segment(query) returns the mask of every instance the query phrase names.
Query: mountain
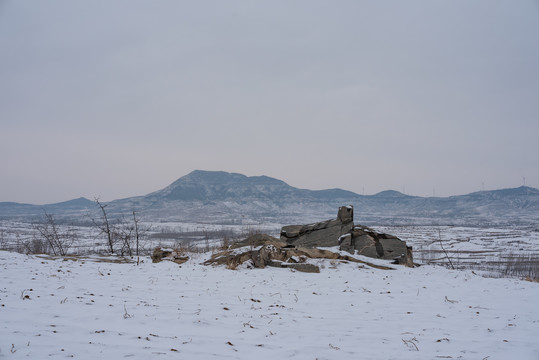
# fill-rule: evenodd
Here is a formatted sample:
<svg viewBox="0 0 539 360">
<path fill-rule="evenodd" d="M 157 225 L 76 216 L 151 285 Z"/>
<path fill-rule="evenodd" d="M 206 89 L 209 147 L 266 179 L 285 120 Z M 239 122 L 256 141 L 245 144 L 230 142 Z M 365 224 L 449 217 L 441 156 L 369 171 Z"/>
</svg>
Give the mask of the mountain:
<svg viewBox="0 0 539 360">
<path fill-rule="evenodd" d="M 86 213 L 94 209 L 96 203 L 83 197 L 80 198 L 58 203 L 42 205 L 23 204 L 14 202 L 0 202 L 0 219 L 19 219 L 38 218 L 42 216 L 46 213 L 63 215 L 61 216 L 69 218 Z"/>
<path fill-rule="evenodd" d="M 291 186 L 280 180 L 266 176 L 256 176 L 248 177 L 242 174 L 222 172 L 196 170 L 182 177 L 163 189 L 144 196 L 113 201 L 109 205 L 110 211 L 119 212 L 127 208 L 134 208 L 143 209 L 144 213 L 154 219 L 170 221 L 210 221 L 216 223 L 229 223 L 269 221 L 278 222 L 288 219 L 310 219 L 314 221 L 321 216 L 328 217 L 334 217 L 338 207 L 356 198 L 360 195 L 341 189 L 316 190 L 299 189 Z"/>
<path fill-rule="evenodd" d="M 383 191 L 377 194 L 365 196 L 341 189 L 313 190 L 295 188 L 280 180 L 266 176 L 247 176 L 236 173 L 196 170 L 175 181 L 165 188 L 146 195 L 116 200 L 107 203 L 107 211 L 114 217 L 136 210 L 145 220 L 213 223 L 218 224 L 247 224 L 269 222 L 281 224 L 313 222 L 335 217 L 338 206 L 354 204 L 356 221 L 365 224 L 428 224 L 483 225 L 488 226 L 526 224 L 537 224 L 539 217 L 539 190 L 523 186 L 519 188 L 477 192 L 465 195 L 446 197 L 427 197 L 409 196 L 393 190 Z M 79 218 L 84 214 L 96 209 L 94 202 L 84 198 L 43 206 L 13 203 L 0 203 L 0 219 L 28 218 L 41 216 L 46 211 L 66 220 Z"/>
<path fill-rule="evenodd" d="M 355 193 L 339 189 L 325 190 L 318 191 L 298 189 L 287 184 L 280 180 L 266 176 L 256 176 L 248 177 L 244 175 L 235 173 L 217 172 L 196 170 L 180 179 L 163 189 L 147 195 L 149 199 L 192 201 L 237 201 L 243 199 L 250 199 L 267 200 L 277 202 L 284 202 L 288 199 L 300 198 L 314 200 L 322 200 L 332 198 L 343 198 L 357 196 Z"/>
</svg>

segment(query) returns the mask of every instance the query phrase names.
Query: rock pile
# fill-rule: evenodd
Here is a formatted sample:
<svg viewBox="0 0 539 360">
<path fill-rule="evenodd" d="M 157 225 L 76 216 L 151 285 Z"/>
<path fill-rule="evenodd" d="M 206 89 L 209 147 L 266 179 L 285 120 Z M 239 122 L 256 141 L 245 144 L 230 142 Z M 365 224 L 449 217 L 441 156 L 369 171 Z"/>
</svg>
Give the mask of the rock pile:
<svg viewBox="0 0 539 360">
<path fill-rule="evenodd" d="M 231 269 L 236 269 L 239 265 L 244 264 L 257 268 L 263 268 L 267 266 L 295 269 L 296 271 L 317 273 L 321 271 L 318 266 L 308 262 L 311 259 L 328 259 L 360 263 L 377 268 L 384 269 L 392 269 L 392 268 L 369 263 L 347 255 L 343 255 L 332 251 L 322 249 L 302 247 L 296 247 L 285 243 L 277 239 L 264 234 L 252 236 L 241 242 L 236 244 L 231 248 L 215 254 L 203 264 L 208 265 L 224 265 Z"/>
<path fill-rule="evenodd" d="M 338 209 L 337 219 L 331 220 L 305 225 L 290 225 L 282 227 L 281 231 L 280 240 L 290 245 L 306 247 L 328 247 L 339 246 L 341 250 L 351 253 L 376 258 L 394 260 L 399 263 L 413 268 L 413 263 L 412 248 L 407 246 L 405 241 L 400 240 L 398 237 L 391 235 L 377 232 L 365 226 L 353 224 L 353 206 L 343 206 Z"/>
<path fill-rule="evenodd" d="M 347 252 L 352 255 L 361 255 L 379 259 L 394 260 L 394 264 L 403 264 L 413 268 L 412 249 L 406 243 L 395 236 L 377 232 L 365 226 L 359 225 L 355 226 L 353 222 L 353 206 L 344 206 L 339 208 L 336 219 L 305 225 L 290 225 L 282 227 L 279 239 L 263 234 L 256 234 L 234 245 L 230 248 L 215 254 L 204 264 L 225 265 L 229 268 L 234 269 L 238 266 L 245 263 L 252 267 L 261 268 L 268 266 L 291 268 L 299 271 L 310 272 L 319 272 L 319 268 L 315 264 L 309 263 L 309 259 L 329 259 L 362 263 L 374 267 L 388 269 L 392 268 L 377 265 L 340 253 L 317 247 L 338 247 L 340 252 Z"/>
</svg>

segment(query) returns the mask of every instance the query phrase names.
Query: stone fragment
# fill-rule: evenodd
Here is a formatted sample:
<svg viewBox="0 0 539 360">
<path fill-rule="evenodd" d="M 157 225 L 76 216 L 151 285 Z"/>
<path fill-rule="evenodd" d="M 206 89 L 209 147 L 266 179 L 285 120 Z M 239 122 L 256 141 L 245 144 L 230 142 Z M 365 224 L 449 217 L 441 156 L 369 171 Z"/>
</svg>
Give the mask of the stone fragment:
<svg viewBox="0 0 539 360">
<path fill-rule="evenodd" d="M 313 264 L 303 263 L 283 263 L 282 262 L 281 267 L 293 269 L 301 272 L 312 273 L 320 273 L 320 271 L 319 267 Z"/>
<path fill-rule="evenodd" d="M 188 261 L 189 257 L 176 251 L 173 249 L 164 248 L 156 247 L 153 252 L 151 257 L 153 263 L 157 263 L 163 261 L 161 260 L 166 260 L 174 262 L 178 264 L 182 264 Z"/>
<path fill-rule="evenodd" d="M 409 250 L 406 243 L 395 236 L 377 232 L 365 226 L 358 225 L 354 227 L 351 232 L 351 248 L 357 251 L 358 254 L 370 257 L 377 258 L 394 260 L 402 258 L 398 263 L 407 264 L 413 263 L 413 261 L 408 261 L 408 258 L 411 253 L 411 247 Z M 342 250 L 350 251 L 350 247 L 348 248 L 342 248 Z"/>
</svg>

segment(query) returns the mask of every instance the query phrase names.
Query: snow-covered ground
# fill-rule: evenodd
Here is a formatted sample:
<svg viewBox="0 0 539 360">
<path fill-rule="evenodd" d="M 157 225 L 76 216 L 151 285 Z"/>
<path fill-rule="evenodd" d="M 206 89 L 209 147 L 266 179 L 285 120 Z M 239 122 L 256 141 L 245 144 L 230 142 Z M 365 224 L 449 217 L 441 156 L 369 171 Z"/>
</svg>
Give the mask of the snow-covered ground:
<svg viewBox="0 0 539 360">
<path fill-rule="evenodd" d="M 271 223 L 238 225 L 219 225 L 202 223 L 182 222 L 143 222 L 139 226 L 145 230 L 141 246 L 149 251 L 158 246 L 183 246 L 204 247 L 209 240 L 210 245 L 222 242 L 224 236 L 227 235 L 232 240 L 243 239 L 253 232 L 263 232 L 277 237 L 280 229 L 280 224 Z M 18 221 L 0 220 L 0 250 L 9 250 L 27 253 L 27 244 L 31 244 L 34 239 L 43 239 L 35 229 L 35 223 Z M 77 226 L 61 224 L 57 226 L 59 233 L 64 234 L 69 232 L 76 235 L 76 240 L 71 244 L 68 253 L 73 254 L 89 254 L 102 253 L 107 251 L 105 236 L 94 226 Z"/>
<path fill-rule="evenodd" d="M 68 260 L 0 251 L 0 358 L 22 358 L 137 359 L 167 358 L 184 359 L 467 359 L 539 359 L 539 307 L 539 284 L 515 279 L 485 278 L 465 270 L 451 270 L 430 265 L 412 269 L 398 266 L 393 270 L 380 270 L 353 263 L 320 260 L 321 273 L 315 274 L 276 268 L 231 270 L 200 265 L 210 254 L 193 254 L 190 261 L 180 266 L 171 262 L 152 263 L 146 257 L 141 265 L 100 261 L 96 258 Z"/>
<path fill-rule="evenodd" d="M 413 246 L 414 254 L 414 260 L 421 263 L 443 264 L 448 267 L 448 256 L 455 268 L 483 270 L 491 272 L 493 276 L 505 270 L 507 264 L 512 262 L 517 258 L 530 257 L 539 262 L 539 228 L 503 228 L 444 226 L 377 226 L 375 230 L 398 236 L 401 239 L 406 241 L 408 245 Z"/>
<path fill-rule="evenodd" d="M 448 226 L 372 226 L 376 231 L 396 235 L 413 247 L 415 261 L 422 264 L 430 263 L 443 265 L 449 267 L 448 257 L 456 269 L 471 269 L 491 272 L 491 276 L 515 275 L 514 270 L 507 274 L 507 267 L 517 259 L 528 258 L 532 260 L 529 265 L 535 269 L 527 272 L 539 273 L 539 227 L 523 227 L 501 228 Z M 174 222 L 154 222 L 141 224 L 147 231 L 141 242 L 142 249 L 148 254 L 157 246 L 208 249 L 222 244 L 225 237 L 230 241 L 246 239 L 247 235 L 257 231 L 278 237 L 281 225 L 274 223 L 265 223 L 245 225 L 219 225 L 204 223 Z M 8 250 L 29 253 L 29 247 L 35 250 L 33 241 L 40 238 L 32 223 L 1 220 L 0 225 L 0 250 Z M 83 226 L 58 225 L 59 232 L 76 234 L 76 238 L 69 250 L 69 254 L 84 254 L 107 253 L 106 239 L 95 227 Z M 516 276 L 525 275 L 526 271 L 522 272 Z"/>
</svg>

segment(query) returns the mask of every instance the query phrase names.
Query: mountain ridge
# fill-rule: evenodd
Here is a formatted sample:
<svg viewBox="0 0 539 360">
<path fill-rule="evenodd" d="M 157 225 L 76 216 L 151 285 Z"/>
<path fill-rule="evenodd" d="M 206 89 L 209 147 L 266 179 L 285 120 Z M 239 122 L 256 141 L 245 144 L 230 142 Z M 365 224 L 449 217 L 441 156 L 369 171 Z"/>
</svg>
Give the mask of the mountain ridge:
<svg viewBox="0 0 539 360">
<path fill-rule="evenodd" d="M 365 224 L 408 224 L 412 223 L 449 224 L 535 223 L 539 217 L 539 189 L 523 186 L 514 188 L 485 191 L 447 197 L 424 197 L 407 195 L 394 190 L 386 190 L 373 195 L 362 195 L 338 188 L 319 190 L 300 189 L 289 185 L 284 181 L 267 176 L 249 176 L 221 171 L 196 170 L 179 178 L 164 188 L 145 195 L 114 200 L 106 203 L 108 212 L 116 216 L 136 210 L 148 219 L 158 221 L 181 221 L 227 223 L 241 221 L 261 222 L 268 221 L 287 223 L 294 221 L 314 221 L 334 217 L 338 206 L 351 204 L 355 206 L 356 217 Z M 95 210 L 95 203 L 84 197 L 53 204 L 40 205 L 0 202 L 0 219 L 38 217 L 45 211 L 69 218 Z"/>
<path fill-rule="evenodd" d="M 320 190 L 312 190 L 296 188 L 278 179 L 267 176 L 248 176 L 236 173 L 227 173 L 222 171 L 214 172 L 208 171 L 196 170 L 180 178 L 163 189 L 148 194 L 147 197 L 175 199 L 176 200 L 218 200 L 233 199 L 239 196 L 257 196 L 265 198 L 274 198 L 278 196 L 300 196 L 316 198 L 320 197 L 327 198 L 329 193 L 331 196 L 342 197 L 359 196 L 358 194 L 345 190 L 337 188 Z"/>
</svg>

